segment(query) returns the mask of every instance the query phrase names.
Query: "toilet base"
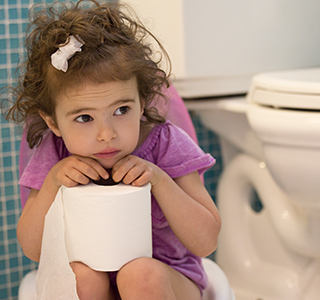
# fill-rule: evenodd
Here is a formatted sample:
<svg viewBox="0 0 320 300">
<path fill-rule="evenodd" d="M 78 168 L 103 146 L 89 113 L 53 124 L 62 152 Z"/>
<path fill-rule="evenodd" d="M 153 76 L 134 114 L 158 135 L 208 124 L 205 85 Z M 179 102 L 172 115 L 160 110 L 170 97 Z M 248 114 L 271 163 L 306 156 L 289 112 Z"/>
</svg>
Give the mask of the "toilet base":
<svg viewBox="0 0 320 300">
<path fill-rule="evenodd" d="M 281 300 L 283 299 L 269 298 L 271 297 L 266 298 L 266 297 L 260 294 L 260 295 L 248 292 L 249 291 L 245 291 L 235 290 L 235 299 L 238 300 Z"/>
<path fill-rule="evenodd" d="M 234 289 L 235 295 L 235 299 L 238 300 L 287 300 L 290 298 L 276 298 L 255 293 L 251 293 L 251 292 Z M 311 298 L 305 298 L 298 297 L 293 300 L 299 299 L 297 300 L 300 300 L 311 299 Z M 317 300 L 318 298 L 318 296 L 316 296 L 313 300 Z M 290 300 L 292 300 L 291 298 Z"/>
<path fill-rule="evenodd" d="M 291 227 L 284 227 L 290 219 L 286 218 L 292 210 L 289 202 L 284 202 L 284 194 L 275 184 L 265 165 L 248 155 L 240 154 L 228 165 L 220 179 L 218 191 L 218 204 L 221 216 L 227 226 L 222 227 L 217 250 L 217 261 L 226 274 L 235 293 L 237 300 L 318 300 L 320 292 L 320 262 L 319 258 L 308 257 L 298 253 L 294 247 L 290 248 L 286 243 L 288 237 L 297 237 L 299 232 Z M 258 195 L 262 206 L 261 210 L 255 210 L 253 204 L 255 199 L 253 191 Z"/>
</svg>

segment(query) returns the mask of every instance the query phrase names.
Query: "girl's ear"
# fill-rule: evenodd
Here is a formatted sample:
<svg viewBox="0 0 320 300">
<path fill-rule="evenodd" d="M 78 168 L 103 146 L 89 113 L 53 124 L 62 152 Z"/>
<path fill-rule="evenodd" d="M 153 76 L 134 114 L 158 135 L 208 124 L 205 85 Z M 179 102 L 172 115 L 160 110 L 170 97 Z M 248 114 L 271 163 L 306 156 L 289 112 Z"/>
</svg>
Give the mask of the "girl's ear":
<svg viewBox="0 0 320 300">
<path fill-rule="evenodd" d="M 145 106 L 145 102 L 143 99 L 140 103 L 141 107 L 141 112 L 140 116 L 141 118 L 144 112 Z"/>
<path fill-rule="evenodd" d="M 61 137 L 61 134 L 58 127 L 57 127 L 56 123 L 51 116 L 46 115 L 44 112 L 39 111 L 39 113 L 42 118 L 50 129 L 56 136 Z"/>
</svg>

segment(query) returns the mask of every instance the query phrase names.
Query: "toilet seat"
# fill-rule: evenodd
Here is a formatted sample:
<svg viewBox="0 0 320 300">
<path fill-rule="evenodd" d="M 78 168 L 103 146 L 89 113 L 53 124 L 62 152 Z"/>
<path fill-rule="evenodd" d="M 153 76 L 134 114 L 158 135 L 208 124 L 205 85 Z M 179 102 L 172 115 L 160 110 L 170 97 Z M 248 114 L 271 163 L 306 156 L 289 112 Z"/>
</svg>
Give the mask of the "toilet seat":
<svg viewBox="0 0 320 300">
<path fill-rule="evenodd" d="M 248 95 L 248 102 L 254 103 L 259 105 L 286 109 L 309 110 L 313 110 L 320 111 L 320 68 L 314 68 L 310 69 L 302 69 L 278 72 L 266 73 L 256 75 L 253 79 L 249 94 Z"/>
</svg>

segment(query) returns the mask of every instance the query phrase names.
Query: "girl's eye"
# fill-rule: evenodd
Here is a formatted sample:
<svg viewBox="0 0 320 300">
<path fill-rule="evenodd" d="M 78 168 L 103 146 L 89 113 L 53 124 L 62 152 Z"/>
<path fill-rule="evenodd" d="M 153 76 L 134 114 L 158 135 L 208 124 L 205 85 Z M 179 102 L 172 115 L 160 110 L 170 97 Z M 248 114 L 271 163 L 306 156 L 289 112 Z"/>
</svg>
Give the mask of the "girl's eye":
<svg viewBox="0 0 320 300">
<path fill-rule="evenodd" d="M 93 120 L 93 118 L 89 115 L 82 115 L 76 118 L 77 123 L 78 122 L 85 123 Z"/>
<path fill-rule="evenodd" d="M 129 107 L 128 106 L 125 106 L 118 108 L 115 112 L 114 114 L 117 115 L 122 115 L 126 114 L 129 110 Z"/>
</svg>

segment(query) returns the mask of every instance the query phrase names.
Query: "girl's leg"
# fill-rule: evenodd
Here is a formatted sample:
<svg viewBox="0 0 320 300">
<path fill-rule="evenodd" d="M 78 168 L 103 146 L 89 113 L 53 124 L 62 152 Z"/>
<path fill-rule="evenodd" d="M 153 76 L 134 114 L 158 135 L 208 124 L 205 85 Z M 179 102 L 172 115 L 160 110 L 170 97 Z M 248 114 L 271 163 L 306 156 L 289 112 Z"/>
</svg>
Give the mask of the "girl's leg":
<svg viewBox="0 0 320 300">
<path fill-rule="evenodd" d="M 140 258 L 126 264 L 118 273 L 117 278 L 117 285 L 122 300 L 164 300 L 201 300 L 201 294 L 197 285 L 189 279 L 169 266 L 157 260 L 150 258 Z"/>
<path fill-rule="evenodd" d="M 115 300 L 114 292 L 110 284 L 108 273 L 95 271 L 90 268 L 86 265 L 82 263 L 78 262 L 74 262 L 70 264 L 70 265 L 74 272 L 76 277 L 77 285 L 77 292 L 80 300 Z"/>
</svg>

